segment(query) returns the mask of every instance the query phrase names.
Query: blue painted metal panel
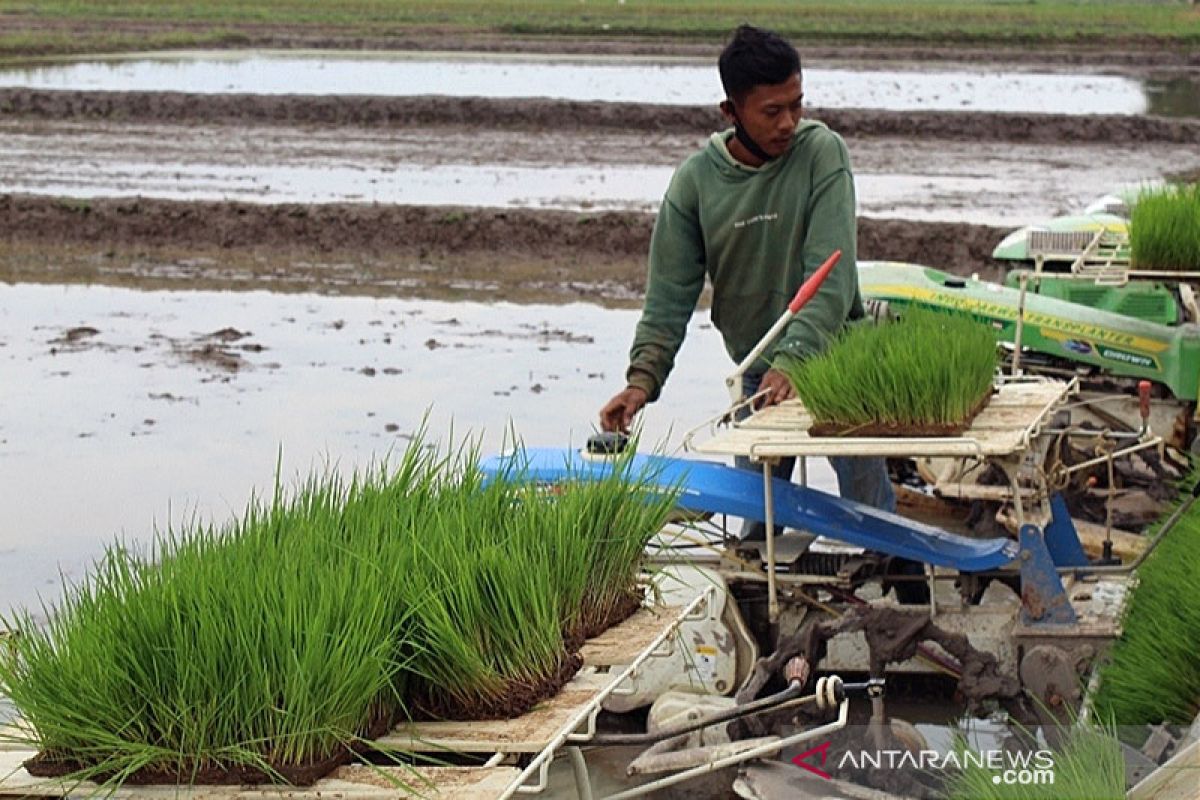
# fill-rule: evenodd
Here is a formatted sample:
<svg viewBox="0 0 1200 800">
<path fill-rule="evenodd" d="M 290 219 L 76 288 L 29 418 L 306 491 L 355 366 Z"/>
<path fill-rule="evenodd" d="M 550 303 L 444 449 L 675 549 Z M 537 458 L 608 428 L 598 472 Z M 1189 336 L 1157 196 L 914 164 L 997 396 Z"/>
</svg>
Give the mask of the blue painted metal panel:
<svg viewBox="0 0 1200 800">
<path fill-rule="evenodd" d="M 1020 528 L 1019 535 L 1021 552 L 1020 557 L 1022 616 L 1025 622 L 1033 624 L 1070 624 L 1078 620 L 1067 596 L 1041 532 L 1036 525 L 1025 525 Z"/>
<path fill-rule="evenodd" d="M 1046 547 L 1056 566 L 1087 566 L 1090 562 L 1084 551 L 1071 517 L 1065 499 L 1059 494 L 1054 494 L 1051 499 L 1052 520 L 1045 529 L 1044 536 Z"/>
<path fill-rule="evenodd" d="M 773 479 L 775 525 L 805 531 L 875 551 L 962 571 L 986 571 L 1007 565 L 1017 556 L 1017 544 L 1005 538 L 980 540 L 968 538 L 867 506 L 778 479 Z M 625 468 L 632 475 L 643 475 L 657 486 L 682 488 L 678 505 L 690 511 L 726 514 L 756 520 L 765 520 L 763 475 L 715 463 L 647 455 L 633 455 Z M 613 473 L 613 461 L 601 458 L 590 458 L 570 449 L 530 449 L 484 461 L 483 470 L 490 475 L 507 473 L 538 482 L 554 483 L 566 480 L 600 479 Z"/>
</svg>

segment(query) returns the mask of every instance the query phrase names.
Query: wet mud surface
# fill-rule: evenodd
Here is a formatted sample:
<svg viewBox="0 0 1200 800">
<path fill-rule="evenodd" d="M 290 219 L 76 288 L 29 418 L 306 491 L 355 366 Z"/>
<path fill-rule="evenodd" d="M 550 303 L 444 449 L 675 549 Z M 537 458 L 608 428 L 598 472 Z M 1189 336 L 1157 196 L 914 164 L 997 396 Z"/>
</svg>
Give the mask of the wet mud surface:
<svg viewBox="0 0 1200 800">
<path fill-rule="evenodd" d="M 253 334 L 228 327 L 206 333 L 200 333 L 184 337 L 167 336 L 157 332 L 149 335 L 143 344 L 126 348 L 107 342 L 101 330 L 89 325 L 79 325 L 67 329 L 47 340 L 47 354 L 52 357 L 65 357 L 93 350 L 117 353 L 124 349 L 147 356 L 154 354 L 166 361 L 198 367 L 207 374 L 205 381 L 228 381 L 241 370 L 251 368 L 248 356 L 262 353 L 268 348 L 254 341 L 243 341 L 251 338 Z M 151 395 L 151 399 L 172 402 L 181 402 L 185 399 L 165 392 Z"/>
<path fill-rule="evenodd" d="M 622 305 L 640 304 L 653 215 L 633 212 L 586 213 L 354 204 L 284 205 L 103 199 L 85 201 L 0 194 L 0 238 L 7 256 L 0 260 L 0 280 L 16 282 L 95 283 L 163 288 L 259 289 L 369 295 L 396 294 L 601 302 Z M 986 225 L 860 218 L 859 258 L 904 261 L 995 279 L 1001 271 L 990 263 L 990 251 L 1007 230 Z"/>
<path fill-rule="evenodd" d="M 459 442 L 478 435 L 484 454 L 499 452 L 513 430 L 530 447 L 579 446 L 593 430 L 600 406 L 620 388 L 637 312 L 589 303 L 515 304 L 495 290 L 481 302 L 397 298 L 395 289 L 370 297 L 272 291 L 203 291 L 183 280 L 171 292 L 59 283 L 0 283 L 0 368 L 5 376 L 5 414 L 0 419 L 0 497 L 9 530 L 0 548 L 0 609 L 23 605 L 38 613 L 40 596 L 56 602 L 64 583 L 80 580 L 105 545 L 116 539 L 149 547 L 155 532 L 199 518 L 220 524 L 242 513 L 251 494 L 271 491 L 276 470 L 288 490 L 305 474 L 333 469 L 344 475 L 398 454 L 425 428 L 425 442 Z M 643 414 L 645 448 L 678 443 L 681 433 L 725 408 L 724 373 L 733 367 L 704 311 L 697 313 L 664 396 Z M 238 356 L 236 371 L 203 356 L 214 348 Z M 832 472 L 813 465 L 814 484 L 832 485 Z"/>
<path fill-rule="evenodd" d="M 198 95 L 225 94 L 324 96 L 442 96 L 507 99 L 538 97 L 558 101 L 600 101 L 630 104 L 714 106 L 722 93 L 709 59 L 531 54 L 309 51 L 244 49 L 235 51 L 191 50 L 61 60 L 43 65 L 0 68 L 0 86 L 97 92 L 186 92 Z M 803 76 L 809 105 L 825 108 L 866 108 L 897 111 L 923 110 L 1200 117 L 1200 91 L 1185 74 L 1157 73 L 1136 77 L 1095 69 L 1031 69 L 1024 65 L 878 65 L 870 62 L 845 67 L 808 63 Z"/>
<path fill-rule="evenodd" d="M 509 99 L 428 97 L 260 95 L 242 94 L 204 95 L 175 92 L 107 92 L 0 88 L 0 118 L 99 120 L 127 122 L 186 122 L 258 124 L 350 125 L 374 127 L 453 126 L 465 130 L 494 129 L 536 131 L 634 130 L 702 135 L 725 126 L 716 107 L 555 100 L 536 98 Z M 1200 143 L 1200 120 L 1122 115 L 1016 114 L 960 111 L 887 111 L 872 109 L 827 109 L 816 107 L 805 110 L 809 116 L 825 122 L 848 138 L 894 136 L 974 141 L 1002 141 L 1061 144 L 1153 142 Z"/>
<path fill-rule="evenodd" d="M 505 297 L 518 300 L 636 302 L 641 291 L 651 218 L 671 169 L 723 124 L 714 108 L 620 103 L 423 97 L 278 96 L 0 89 L 0 209 L 6 252 L 0 271 L 5 280 L 100 282 L 146 287 L 259 288 L 343 293 Z M 1147 117 L 812 109 L 809 113 L 845 135 L 854 155 L 860 202 L 860 258 L 916 262 L 959 273 L 997 274 L 989 261 L 991 248 L 1013 227 L 1071 211 L 1118 186 L 1200 171 L 1200 121 Z M 692 55 L 705 48 L 688 46 L 671 52 Z M 638 50 L 626 41 L 613 54 Z M 979 53 L 966 52 L 961 61 L 972 64 Z M 589 52 L 609 53 L 603 41 Z"/>
<path fill-rule="evenodd" d="M 243 22 L 212 35 L 209 24 L 111 19 L 103 24 L 108 35 L 144 36 L 205 31 L 209 46 L 308 49 L 463 51 L 695 57 L 716 59 L 721 42 L 699 42 L 660 36 L 528 36 L 447 28 L 435 25 L 407 26 L 407 30 L 363 31 L 324 25 L 292 25 Z M 864 61 L 900 62 L 1013 63 L 1048 66 L 1093 65 L 1119 66 L 1131 71 L 1149 68 L 1200 66 L 1200 51 L 1145 39 L 1110 36 L 1105 44 L 1015 46 L 890 42 L 878 46 L 856 41 L 827 41 L 802 47 L 804 62 L 822 61 L 854 64 Z M 94 23 L 12 13 L 4 16 L 5 27 L 15 32 L 52 31 L 67 41 L 95 29 Z M 40 51 L 18 47 L 7 53 L 11 57 L 42 55 Z M 69 52 L 72 47 L 59 47 L 55 52 Z"/>
<path fill-rule="evenodd" d="M 260 203 L 372 203 L 574 210 L 655 211 L 675 166 L 705 143 L 705 134 L 588 130 L 583 132 L 403 127 L 135 123 L 0 119 L 0 192 L 77 197 L 137 197 L 200 201 L 227 200 Z M 980 223 L 1015 227 L 1081 208 L 1115 188 L 1168 178 L 1174 173 L 1200 170 L 1200 149 L 1165 143 L 1071 145 L 884 137 L 849 137 L 861 214 L 865 216 Z"/>
</svg>

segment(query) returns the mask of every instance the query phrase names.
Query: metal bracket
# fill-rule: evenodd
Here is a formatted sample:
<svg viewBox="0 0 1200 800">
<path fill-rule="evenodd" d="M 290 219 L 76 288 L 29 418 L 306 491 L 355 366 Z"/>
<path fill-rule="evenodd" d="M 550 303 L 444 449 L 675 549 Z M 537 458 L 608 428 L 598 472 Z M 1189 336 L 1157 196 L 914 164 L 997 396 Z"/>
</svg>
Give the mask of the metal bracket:
<svg viewBox="0 0 1200 800">
<path fill-rule="evenodd" d="M 1070 603 L 1040 529 L 1036 525 L 1024 524 L 1019 529 L 1022 615 L 1022 621 L 1028 624 L 1072 624 L 1077 622 L 1077 617 Z"/>
<path fill-rule="evenodd" d="M 1090 562 L 1084 551 L 1065 501 L 1060 494 L 1054 494 L 1051 499 L 1050 504 L 1052 516 L 1051 520 L 1044 530 L 1044 542 L 1055 566 L 1087 566 Z"/>
</svg>

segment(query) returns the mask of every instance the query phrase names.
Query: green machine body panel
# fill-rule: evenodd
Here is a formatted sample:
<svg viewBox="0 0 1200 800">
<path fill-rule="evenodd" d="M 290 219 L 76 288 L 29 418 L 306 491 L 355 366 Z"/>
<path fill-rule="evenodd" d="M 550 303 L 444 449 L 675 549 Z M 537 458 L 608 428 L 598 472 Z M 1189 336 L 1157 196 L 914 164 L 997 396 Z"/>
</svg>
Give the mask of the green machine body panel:
<svg viewBox="0 0 1200 800">
<path fill-rule="evenodd" d="M 1059 217 L 1042 224 L 1018 229 L 1007 236 L 993 251 L 995 259 L 1013 262 L 1015 266 L 1030 266 L 1039 254 L 1044 260 L 1043 270 L 1036 279 L 1031 277 L 1027 285 L 1028 290 L 1043 295 L 1163 325 L 1176 325 L 1183 317 L 1173 291 L 1161 282 L 1138 280 L 1100 285 L 1093 281 L 1062 277 L 1076 259 L 1081 257 L 1093 237 L 1102 230 L 1108 238 L 1104 256 L 1112 258 L 1114 263 L 1127 265 L 1129 260 L 1128 220 L 1118 214 L 1096 211 L 1079 215 Z M 1019 286 L 1020 273 L 1012 272 L 1006 277 L 1005 285 L 1015 289 Z"/>
<path fill-rule="evenodd" d="M 1105 285 L 1062 276 L 1101 230 L 1109 239 L 1109 249 L 1105 252 L 1115 264 L 1129 264 L 1128 218 L 1115 213 L 1097 210 L 1066 217 L 1057 217 L 1045 223 L 1014 230 L 992 252 L 992 258 L 1031 268 L 1038 254 L 1044 259 L 1042 272 L 1027 283 L 1028 290 L 1062 300 L 1163 325 L 1176 325 L 1184 318 L 1174 291 L 1164 283 L 1153 281 L 1129 281 L 1119 285 L 1111 282 Z M 1010 272 L 1003 284 L 1016 289 L 1020 284 L 1019 272 Z M 1106 198 L 1124 206 L 1136 198 L 1128 195 L 1121 197 Z"/>
<path fill-rule="evenodd" d="M 1053 218 L 1046 223 L 1020 228 L 1007 235 L 994 249 L 992 255 L 996 260 L 1020 262 L 1032 262 L 1035 256 L 1030 246 L 1031 234 L 1040 231 L 1062 234 L 1079 234 L 1080 242 L 1101 231 L 1120 237 L 1128 237 L 1128 220 L 1115 214 L 1099 212 Z M 1069 264 L 1075 257 L 1075 253 L 1064 252 L 1046 256 L 1047 264 Z M 1124 254 L 1128 260 L 1127 248 Z"/>
<path fill-rule="evenodd" d="M 1170 288 L 1161 282 L 1147 281 L 1132 281 L 1122 286 L 1099 285 L 1092 281 L 1044 275 L 1035 278 L 1031 277 L 1028 282 L 1028 290 L 1047 297 L 1052 297 L 1069 302 L 1162 325 L 1178 325 L 1182 319 L 1181 309 L 1175 295 Z M 1005 286 L 1019 289 L 1019 274 L 1011 273 L 1005 278 Z"/>
<path fill-rule="evenodd" d="M 1027 293 L 1021 345 L 1026 349 L 1098 369 L 1110 375 L 1149 380 L 1165 385 L 1179 400 L 1196 401 L 1200 374 L 1200 324 L 1164 325 L 1042 294 Z M 885 301 L 900 313 L 905 306 L 915 305 L 943 309 L 968 315 L 994 327 L 1002 341 L 1014 342 L 1020 295 L 1017 289 L 993 283 L 959 277 L 919 265 L 864 261 L 859 264 L 860 285 L 864 298 Z"/>
</svg>

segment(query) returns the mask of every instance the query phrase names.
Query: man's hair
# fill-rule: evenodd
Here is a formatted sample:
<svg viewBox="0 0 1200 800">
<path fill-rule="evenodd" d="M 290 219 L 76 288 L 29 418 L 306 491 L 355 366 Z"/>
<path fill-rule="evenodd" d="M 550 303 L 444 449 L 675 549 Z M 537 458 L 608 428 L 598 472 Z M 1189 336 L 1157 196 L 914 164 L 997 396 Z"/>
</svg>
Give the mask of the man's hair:
<svg viewBox="0 0 1200 800">
<path fill-rule="evenodd" d="M 780 84 L 801 71 L 800 57 L 795 48 L 786 40 L 773 32 L 743 24 L 735 30 L 731 39 L 719 56 L 718 65 L 721 81 L 727 96 L 738 103 L 756 86 Z"/>
</svg>

